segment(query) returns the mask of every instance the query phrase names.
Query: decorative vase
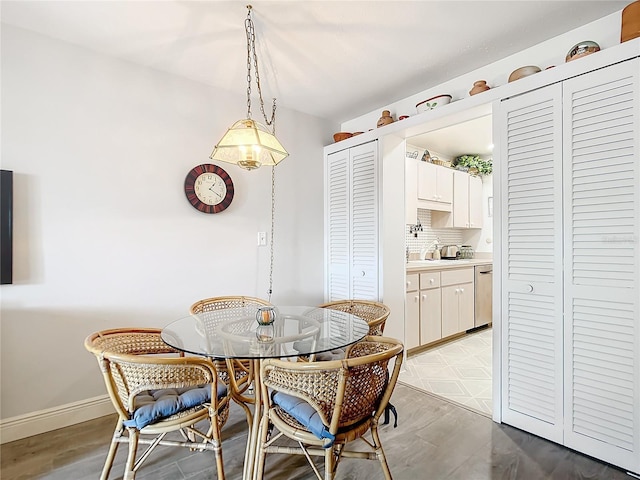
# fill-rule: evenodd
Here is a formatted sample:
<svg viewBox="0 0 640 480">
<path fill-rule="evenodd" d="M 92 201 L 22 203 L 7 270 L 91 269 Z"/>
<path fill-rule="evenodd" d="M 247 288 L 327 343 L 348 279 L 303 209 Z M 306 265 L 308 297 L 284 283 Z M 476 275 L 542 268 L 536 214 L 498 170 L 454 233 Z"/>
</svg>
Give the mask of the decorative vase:
<svg viewBox="0 0 640 480">
<path fill-rule="evenodd" d="M 386 110 L 384 110 L 381 117 L 380 118 L 377 123 L 377 127 L 379 128 L 380 127 L 394 122 L 394 118 L 390 115 L 390 111 Z"/>
<path fill-rule="evenodd" d="M 480 80 L 475 82 L 473 87 L 469 92 L 470 95 L 474 95 L 485 91 L 490 89 L 490 86 L 487 85 L 485 80 Z"/>
<path fill-rule="evenodd" d="M 273 324 L 275 320 L 276 316 L 275 308 L 273 307 L 266 306 L 258 308 L 256 315 L 256 320 L 258 324 L 256 331 L 256 336 L 259 342 L 271 342 L 274 338 L 274 328 Z"/>
<path fill-rule="evenodd" d="M 622 11 L 621 28 L 621 43 L 635 38 L 640 37 L 640 0 L 636 0 L 636 1 L 626 6 Z"/>
</svg>

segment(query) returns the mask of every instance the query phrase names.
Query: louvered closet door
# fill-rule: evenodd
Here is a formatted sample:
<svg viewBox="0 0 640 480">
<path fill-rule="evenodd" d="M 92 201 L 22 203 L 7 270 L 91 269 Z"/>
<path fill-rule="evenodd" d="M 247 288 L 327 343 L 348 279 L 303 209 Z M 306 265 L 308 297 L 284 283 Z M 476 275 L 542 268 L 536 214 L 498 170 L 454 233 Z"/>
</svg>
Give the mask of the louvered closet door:
<svg viewBox="0 0 640 480">
<path fill-rule="evenodd" d="M 561 85 L 553 85 L 502 102 L 497 112 L 502 132 L 507 132 L 502 138 L 501 178 L 502 186 L 502 280 L 502 421 L 561 444 L 563 427 L 562 404 L 563 396 L 562 357 L 562 183 L 561 172 L 562 134 Z"/>
<path fill-rule="evenodd" d="M 326 293 L 328 301 L 350 298 L 350 243 L 349 236 L 351 228 L 350 223 L 350 212 L 349 149 L 327 155 L 326 174 L 325 236 L 326 265 L 327 271 L 325 277 L 326 283 Z"/>
<path fill-rule="evenodd" d="M 565 376 L 567 387 L 565 391 L 565 445 L 635 472 L 640 472 L 640 313 L 639 259 L 640 223 L 639 110 L 639 61 L 635 59 L 564 82 L 564 119 L 566 140 L 564 145 L 565 227 Z"/>
<path fill-rule="evenodd" d="M 378 251 L 378 221 L 379 205 L 378 182 L 378 157 L 377 142 L 373 141 L 350 149 L 351 187 L 350 235 L 351 239 L 351 298 L 371 300 L 379 300 Z"/>
</svg>

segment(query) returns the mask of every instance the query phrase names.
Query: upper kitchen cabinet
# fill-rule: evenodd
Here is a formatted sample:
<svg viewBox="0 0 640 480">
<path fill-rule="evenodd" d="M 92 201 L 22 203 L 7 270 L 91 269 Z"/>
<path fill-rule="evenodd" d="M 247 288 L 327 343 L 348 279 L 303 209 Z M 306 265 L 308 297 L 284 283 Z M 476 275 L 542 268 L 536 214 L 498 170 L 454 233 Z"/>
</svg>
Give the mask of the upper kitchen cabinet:
<svg viewBox="0 0 640 480">
<path fill-rule="evenodd" d="M 327 154 L 325 158 L 325 249 L 327 273 L 325 277 L 325 296 L 328 301 L 356 298 L 370 300 L 379 300 L 379 166 L 378 141 L 372 141 L 364 144 Z"/>
<path fill-rule="evenodd" d="M 438 228 L 482 228 L 483 224 L 482 210 L 483 196 L 482 179 L 477 176 L 470 175 L 466 172 L 453 170 L 453 192 L 452 213 L 443 213 L 439 212 L 432 215 L 432 226 Z"/>
<path fill-rule="evenodd" d="M 417 192 L 418 208 L 422 208 L 432 210 L 451 211 L 453 199 L 453 170 L 427 162 L 419 161 L 417 167 Z"/>
</svg>

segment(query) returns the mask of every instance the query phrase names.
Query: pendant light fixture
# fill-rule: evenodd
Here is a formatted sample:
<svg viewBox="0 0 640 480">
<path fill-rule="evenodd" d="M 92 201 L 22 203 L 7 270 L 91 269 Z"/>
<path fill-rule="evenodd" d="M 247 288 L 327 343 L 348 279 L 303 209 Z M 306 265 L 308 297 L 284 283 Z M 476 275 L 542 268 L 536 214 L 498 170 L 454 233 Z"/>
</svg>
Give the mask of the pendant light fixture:
<svg viewBox="0 0 640 480">
<path fill-rule="evenodd" d="M 258 68 L 258 60 L 255 45 L 255 30 L 252 18 L 252 5 L 247 5 L 248 12 L 245 22 L 245 27 L 247 42 L 247 118 L 239 120 L 232 125 L 215 147 L 210 157 L 213 160 L 236 164 L 242 168 L 249 170 L 256 169 L 263 165 L 275 166 L 289 155 L 275 135 L 275 124 L 276 102 L 275 97 L 273 101 L 271 119 L 266 118 Z M 265 121 L 266 126 L 256 121 L 251 118 L 251 95 L 252 69 L 253 67 L 260 103 L 260 109 Z M 271 132 L 267 127 L 271 127 Z"/>
</svg>

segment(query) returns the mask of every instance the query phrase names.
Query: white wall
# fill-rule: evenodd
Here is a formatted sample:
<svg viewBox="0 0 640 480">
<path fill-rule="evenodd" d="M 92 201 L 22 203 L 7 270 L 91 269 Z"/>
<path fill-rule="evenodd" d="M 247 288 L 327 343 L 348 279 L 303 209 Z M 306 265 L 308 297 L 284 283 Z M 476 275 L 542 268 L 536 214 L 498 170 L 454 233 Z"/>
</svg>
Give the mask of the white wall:
<svg viewBox="0 0 640 480">
<path fill-rule="evenodd" d="M 267 297 L 269 248 L 256 246 L 256 232 L 270 230 L 270 168 L 247 173 L 235 166 L 220 165 L 231 175 L 237 192 L 228 210 L 216 215 L 202 214 L 189 205 L 182 190 L 185 176 L 192 167 L 206 162 L 213 147 L 231 123 L 245 115 L 246 103 L 242 84 L 232 93 L 214 90 L 206 86 L 112 58 L 2 24 L 2 169 L 14 170 L 14 284 L 1 286 L 1 415 L 2 420 L 105 394 L 96 359 L 83 349 L 83 339 L 95 330 L 123 326 L 162 326 L 187 313 L 189 305 L 202 297 L 240 294 Z M 276 168 L 277 182 L 276 259 L 273 302 L 284 304 L 317 304 L 323 301 L 323 216 L 322 147 L 338 125 L 279 107 L 278 136 L 292 155 Z"/>
</svg>

